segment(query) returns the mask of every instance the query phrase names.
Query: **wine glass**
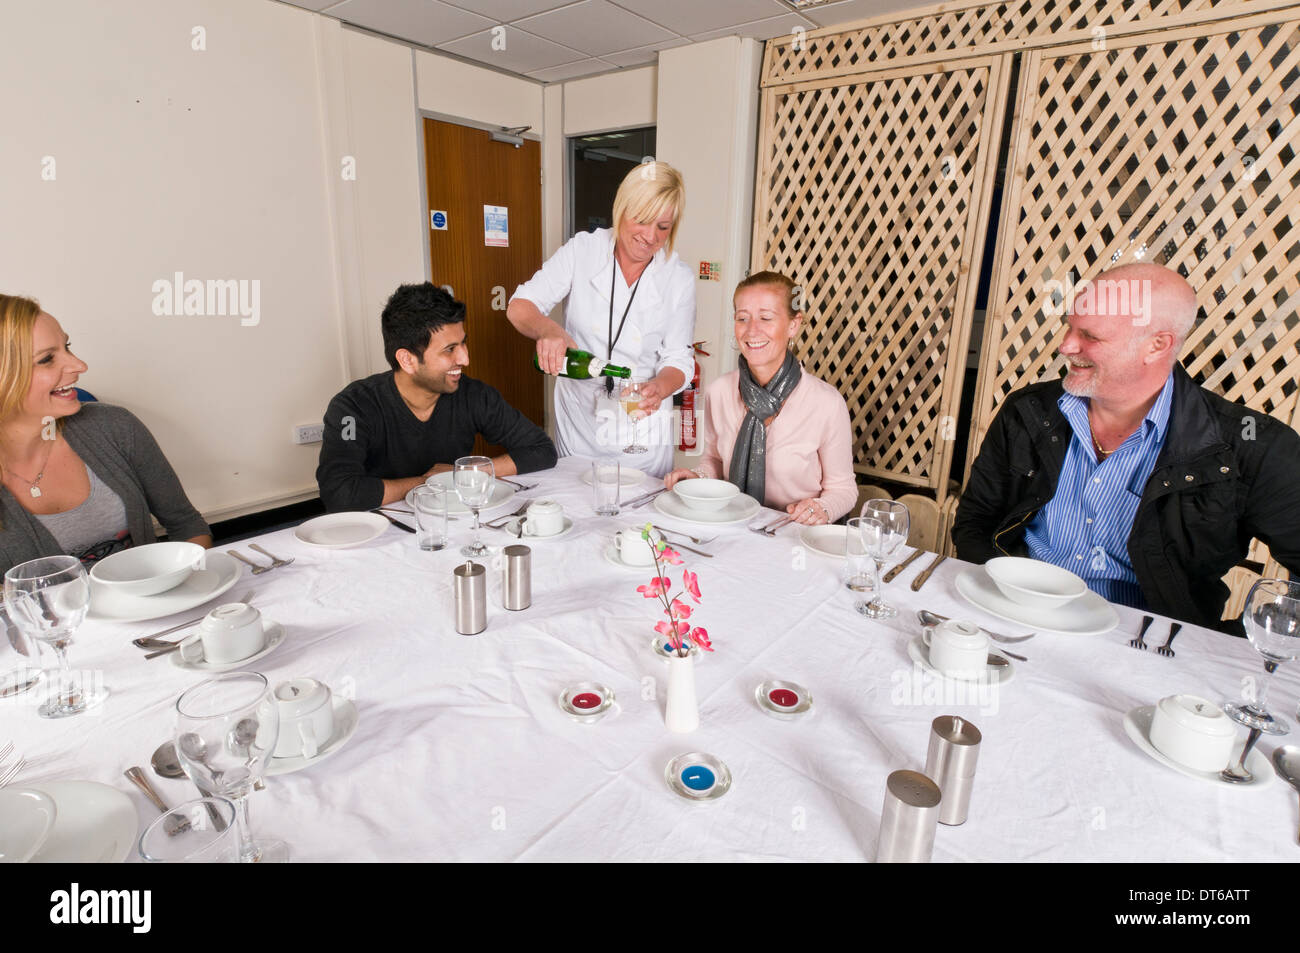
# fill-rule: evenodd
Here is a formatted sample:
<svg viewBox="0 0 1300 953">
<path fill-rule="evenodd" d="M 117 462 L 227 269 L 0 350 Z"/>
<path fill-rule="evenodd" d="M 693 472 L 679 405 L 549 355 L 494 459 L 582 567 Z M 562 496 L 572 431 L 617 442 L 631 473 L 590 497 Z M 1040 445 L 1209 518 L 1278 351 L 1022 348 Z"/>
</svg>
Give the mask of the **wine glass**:
<svg viewBox="0 0 1300 953">
<path fill-rule="evenodd" d="M 872 599 L 868 602 L 856 602 L 855 607 L 858 612 L 872 619 L 887 619 L 897 615 L 897 609 L 883 602 L 881 581 L 884 565 L 899 549 L 907 539 L 910 526 L 909 512 L 906 505 L 892 500 L 870 500 L 867 504 L 860 519 L 859 528 L 864 548 L 875 564 L 875 576 L 872 589 Z"/>
<path fill-rule="evenodd" d="M 481 557 L 487 555 L 490 550 L 480 541 L 479 509 L 489 501 L 495 484 L 494 467 L 491 459 L 484 456 L 464 456 L 454 462 L 453 484 L 460 500 L 473 513 L 473 543 L 464 547 L 460 551 L 463 556 Z"/>
<path fill-rule="evenodd" d="M 650 380 L 646 379 L 629 379 L 624 382 L 620 391 L 619 401 L 624 413 L 631 419 L 632 428 L 631 443 L 622 449 L 624 453 L 635 454 L 648 452 L 648 447 L 640 443 L 638 439 L 638 426 L 640 419 L 646 415 L 640 408 L 640 402 L 645 386 Z"/>
<path fill-rule="evenodd" d="M 35 559 L 10 568 L 4 575 L 4 591 L 11 618 L 24 633 L 52 646 L 59 664 L 60 680 L 57 691 L 36 710 L 42 718 L 59 718 L 78 714 L 102 702 L 108 693 L 101 687 L 85 687 L 70 668 L 66 652 L 76 630 L 85 619 L 89 607 L 90 592 L 87 574 L 78 558 L 62 555 Z"/>
<path fill-rule="evenodd" d="M 1251 781 L 1253 776 L 1245 768 L 1246 758 L 1261 734 L 1282 735 L 1290 731 L 1289 723 L 1269 712 L 1265 703 L 1272 674 L 1280 663 L 1300 658 L 1300 582 L 1278 579 L 1261 579 L 1252 586 L 1247 598 L 1242 619 L 1249 639 L 1254 649 L 1264 658 L 1266 675 L 1260 685 L 1257 697 L 1253 700 L 1224 704 L 1224 711 L 1230 718 L 1250 729 L 1240 760 L 1235 767 L 1231 765 L 1220 774 L 1224 780 L 1239 782 Z"/>
<path fill-rule="evenodd" d="M 254 843 L 249 825 L 247 798 L 263 773 L 278 740 L 279 714 L 277 703 L 263 675 L 251 672 L 231 672 L 209 678 L 186 691 L 176 701 L 177 721 L 174 738 L 178 758 L 188 777 L 202 790 L 227 798 L 236 805 L 235 819 L 240 862 L 286 862 L 290 850 L 282 841 Z"/>
<path fill-rule="evenodd" d="M 856 592 L 870 592 L 873 582 L 867 569 L 869 561 L 861 530 L 861 517 L 854 517 L 847 520 L 845 543 L 846 568 L 845 587 Z"/>
</svg>

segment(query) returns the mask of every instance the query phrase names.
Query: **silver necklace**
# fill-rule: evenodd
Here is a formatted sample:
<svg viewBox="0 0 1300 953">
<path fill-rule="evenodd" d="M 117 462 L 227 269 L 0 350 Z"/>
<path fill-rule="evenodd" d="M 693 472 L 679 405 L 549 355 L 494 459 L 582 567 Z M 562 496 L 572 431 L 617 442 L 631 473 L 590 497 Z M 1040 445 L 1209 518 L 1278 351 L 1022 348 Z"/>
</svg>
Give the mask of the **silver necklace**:
<svg viewBox="0 0 1300 953">
<path fill-rule="evenodd" d="M 29 484 L 29 493 L 32 498 L 38 498 L 42 496 L 42 492 L 39 485 L 44 475 L 44 467 L 48 464 L 50 456 L 52 452 L 54 441 L 49 441 L 49 448 L 42 463 L 42 468 L 34 480 L 29 480 L 10 468 L 8 472 L 11 472 L 20 479 Z"/>
</svg>

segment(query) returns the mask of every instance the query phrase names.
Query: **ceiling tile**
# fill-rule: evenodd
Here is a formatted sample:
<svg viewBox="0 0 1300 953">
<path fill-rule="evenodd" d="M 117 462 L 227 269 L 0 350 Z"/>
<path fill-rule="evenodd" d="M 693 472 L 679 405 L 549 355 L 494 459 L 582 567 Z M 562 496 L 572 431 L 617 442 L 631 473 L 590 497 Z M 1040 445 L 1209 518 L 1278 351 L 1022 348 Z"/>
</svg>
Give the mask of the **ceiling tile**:
<svg viewBox="0 0 1300 953">
<path fill-rule="evenodd" d="M 494 25 L 491 20 L 435 0 L 344 0 L 344 2 L 328 9 L 328 14 L 351 24 L 401 38 L 420 45 L 434 46 Z"/>
<path fill-rule="evenodd" d="M 602 59 L 619 67 L 624 68 L 638 66 L 657 62 L 659 51 L 689 44 L 688 40 L 680 38 L 652 45 L 605 55 Z"/>
<path fill-rule="evenodd" d="M 444 0 L 455 6 L 507 23 L 515 20 L 559 7 L 576 1 L 574 0 Z"/>
<path fill-rule="evenodd" d="M 504 33 L 488 30 L 452 42 L 439 44 L 439 49 L 502 69 L 520 73 L 526 73 L 554 67 L 588 58 L 581 53 L 506 25 L 500 28 Z M 496 46 L 504 45 L 504 49 L 494 49 L 494 41 Z"/>
<path fill-rule="evenodd" d="M 796 14 L 789 14 L 690 36 L 692 41 L 699 42 L 726 36 L 740 36 L 751 37 L 763 40 L 790 33 L 797 27 L 802 27 L 806 30 L 817 28 L 811 22 Z"/>
<path fill-rule="evenodd" d="M 516 27 L 595 56 L 616 52 L 674 38 L 672 33 L 605 0 L 583 0 L 579 3 L 518 21 Z"/>
<path fill-rule="evenodd" d="M 669 0 L 612 0 L 619 6 L 638 14 L 659 25 L 683 35 L 690 35 L 790 13 L 790 8 L 778 0 Z"/>
<path fill-rule="evenodd" d="M 933 5 L 929 0 L 845 0 L 845 1 L 803 11 L 804 15 L 820 26 L 829 26 L 876 17 L 887 13 Z"/>
<path fill-rule="evenodd" d="M 591 58 L 568 64 L 543 70 L 534 71 L 527 74 L 530 78 L 547 83 L 564 81 L 603 72 L 609 72 L 615 69 L 614 65 L 601 59 Z"/>
</svg>

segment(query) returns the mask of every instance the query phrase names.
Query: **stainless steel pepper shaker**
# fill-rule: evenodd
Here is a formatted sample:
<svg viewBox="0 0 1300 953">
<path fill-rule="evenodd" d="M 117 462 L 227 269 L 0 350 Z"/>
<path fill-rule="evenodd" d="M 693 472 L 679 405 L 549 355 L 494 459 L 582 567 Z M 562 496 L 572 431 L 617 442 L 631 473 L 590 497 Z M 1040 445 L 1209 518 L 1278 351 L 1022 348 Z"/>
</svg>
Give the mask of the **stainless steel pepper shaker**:
<svg viewBox="0 0 1300 953">
<path fill-rule="evenodd" d="M 467 560 L 465 564 L 457 567 L 453 570 L 454 574 L 455 603 L 454 608 L 456 630 L 463 635 L 476 635 L 486 628 L 486 571 L 484 566 Z"/>
<path fill-rule="evenodd" d="M 961 825 L 967 818 L 982 736 L 975 726 L 959 716 L 946 715 L 933 719 L 928 751 L 925 774 L 934 780 L 942 792 L 942 803 L 938 822 L 948 825 Z"/>
<path fill-rule="evenodd" d="M 503 551 L 504 561 L 502 568 L 502 602 L 505 609 L 516 611 L 528 608 L 531 604 L 531 550 L 529 546 L 516 544 L 505 547 Z"/>
<path fill-rule="evenodd" d="M 888 776 L 876 859 L 877 863 L 928 863 L 931 858 L 942 796 L 939 788 L 929 777 L 914 771 L 898 770 Z"/>
</svg>

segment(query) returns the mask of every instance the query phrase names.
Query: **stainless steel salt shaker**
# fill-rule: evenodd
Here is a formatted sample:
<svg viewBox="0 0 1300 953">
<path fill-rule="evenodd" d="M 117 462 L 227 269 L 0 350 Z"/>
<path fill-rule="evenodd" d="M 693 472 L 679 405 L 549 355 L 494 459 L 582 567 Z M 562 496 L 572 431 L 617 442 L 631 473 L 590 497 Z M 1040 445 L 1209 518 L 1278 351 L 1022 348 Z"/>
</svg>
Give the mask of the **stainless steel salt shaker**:
<svg viewBox="0 0 1300 953">
<path fill-rule="evenodd" d="M 457 567 L 453 570 L 454 574 L 455 603 L 454 607 L 456 631 L 464 635 L 476 635 L 486 628 L 486 571 L 484 566 L 467 560 L 465 564 Z"/>
<path fill-rule="evenodd" d="M 890 774 L 887 780 L 876 862 L 881 863 L 928 863 L 931 859 L 942 795 L 938 786 L 929 778 L 915 771 L 899 770 Z"/>
<path fill-rule="evenodd" d="M 980 732 L 973 724 L 958 716 L 946 715 L 934 718 L 930 735 L 925 774 L 936 782 L 942 792 L 943 799 L 938 822 L 948 825 L 959 825 L 966 822 L 982 737 Z"/>
<path fill-rule="evenodd" d="M 505 547 L 503 551 L 504 561 L 502 568 L 502 600 L 504 608 L 508 610 L 522 610 L 531 606 L 531 551 L 529 546 L 516 544 Z"/>
</svg>

